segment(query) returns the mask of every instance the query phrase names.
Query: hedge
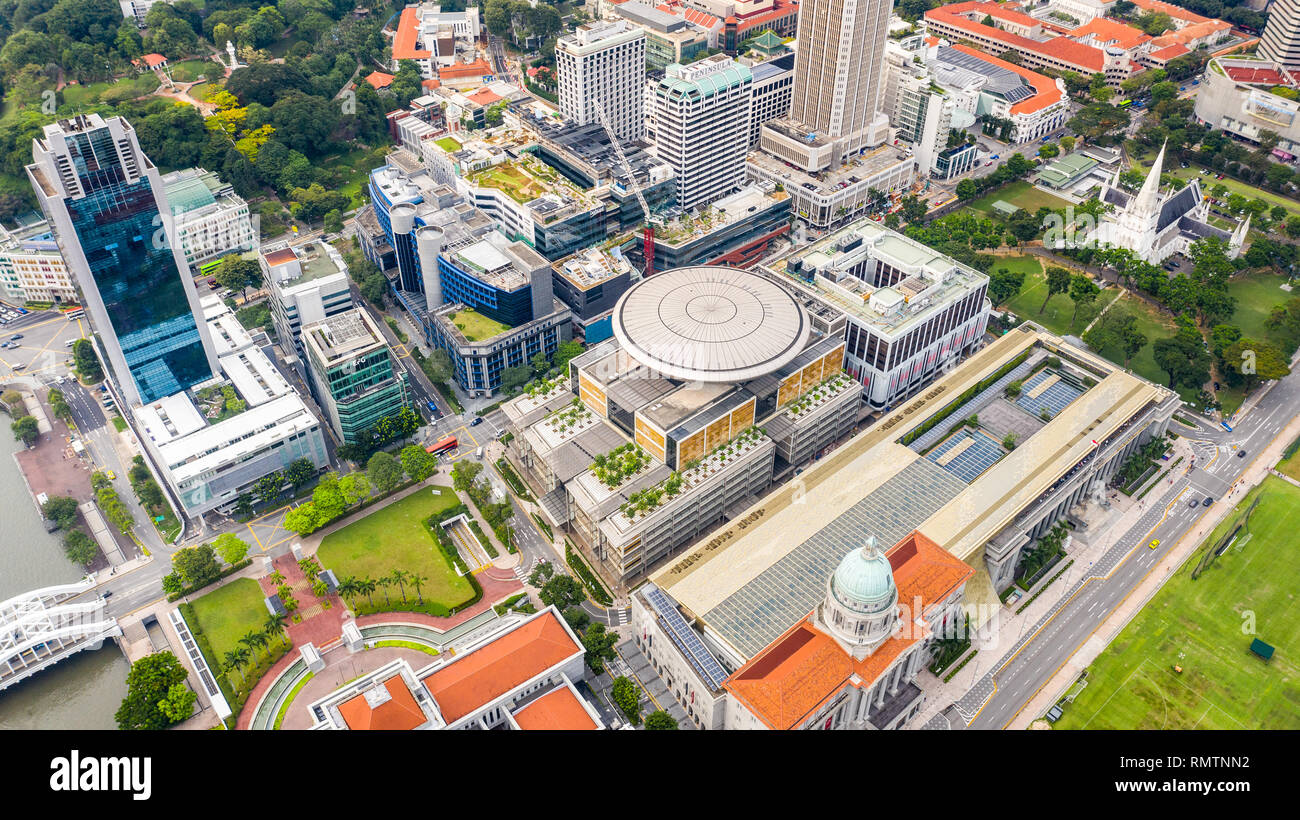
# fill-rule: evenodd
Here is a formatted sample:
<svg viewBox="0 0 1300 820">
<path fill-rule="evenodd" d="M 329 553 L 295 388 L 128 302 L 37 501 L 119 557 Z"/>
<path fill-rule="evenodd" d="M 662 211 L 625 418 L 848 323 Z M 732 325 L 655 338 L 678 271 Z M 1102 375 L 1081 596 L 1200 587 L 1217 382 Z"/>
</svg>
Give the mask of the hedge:
<svg viewBox="0 0 1300 820">
<path fill-rule="evenodd" d="M 534 499 L 528 491 L 525 484 L 512 467 L 504 458 L 499 458 L 494 465 L 499 473 L 513 492 L 523 501 L 533 501 Z"/>
<path fill-rule="evenodd" d="M 566 562 L 584 584 L 595 601 L 604 606 L 610 606 L 613 602 L 612 598 L 605 589 L 599 580 L 580 555 L 566 539 Z"/>
<path fill-rule="evenodd" d="M 532 513 L 531 516 L 550 541 L 554 540 L 553 532 L 550 526 L 541 518 L 536 513 Z"/>
<path fill-rule="evenodd" d="M 907 445 L 941 422 L 962 407 L 972 398 L 990 386 L 1024 362 L 1035 349 L 1031 347 L 986 378 L 961 394 L 928 420 L 899 439 L 900 444 Z"/>
</svg>

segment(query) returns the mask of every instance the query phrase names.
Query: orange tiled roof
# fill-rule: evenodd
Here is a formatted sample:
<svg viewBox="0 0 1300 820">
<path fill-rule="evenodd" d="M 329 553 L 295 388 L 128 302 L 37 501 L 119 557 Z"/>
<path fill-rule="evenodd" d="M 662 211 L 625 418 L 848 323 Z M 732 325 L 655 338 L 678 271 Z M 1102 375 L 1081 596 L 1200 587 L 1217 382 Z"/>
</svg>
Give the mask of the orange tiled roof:
<svg viewBox="0 0 1300 820">
<path fill-rule="evenodd" d="M 395 35 L 393 47 L 393 60 L 412 59 L 426 59 L 432 56 L 431 51 L 417 48 L 418 22 L 417 12 L 418 6 L 407 6 L 401 13 Z"/>
<path fill-rule="evenodd" d="M 1026 79 L 1035 90 L 1034 97 L 1013 104 L 1010 110 L 1012 114 L 1029 114 L 1043 109 L 1064 99 L 1064 94 L 1056 85 L 1056 80 L 962 44 L 954 44 L 953 48 L 968 54 L 988 63 L 1012 71 Z"/>
<path fill-rule="evenodd" d="M 157 53 L 144 54 L 142 59 L 149 68 L 154 68 L 167 61 L 164 55 Z"/>
<path fill-rule="evenodd" d="M 436 79 L 427 79 L 422 82 L 422 87 L 428 90 L 434 90 L 440 87 L 440 82 Z"/>
<path fill-rule="evenodd" d="M 968 32 L 993 39 L 1002 45 L 1024 53 L 1039 54 L 1094 72 L 1101 71 L 1104 66 L 1104 55 L 1100 49 L 1078 43 L 1068 37 L 1062 36 L 1039 42 L 995 27 L 972 21 L 961 15 L 965 12 L 992 13 L 986 6 L 997 8 L 995 4 L 972 1 L 942 6 L 925 12 L 926 19 L 956 27 Z M 1019 14 L 999 9 L 1003 19 L 1011 19 L 1008 14 Z"/>
<path fill-rule="evenodd" d="M 470 101 L 482 106 L 487 106 L 504 99 L 489 89 L 485 87 L 465 96 Z"/>
<path fill-rule="evenodd" d="M 1138 29 L 1104 17 L 1094 19 L 1085 25 L 1069 31 L 1068 36 L 1077 40 L 1081 40 L 1091 35 L 1095 37 L 1096 41 L 1104 45 L 1115 45 L 1122 49 L 1128 50 L 1150 40 L 1150 36 Z"/>
<path fill-rule="evenodd" d="M 534 701 L 512 715 L 522 730 L 593 730 L 597 728 L 596 724 L 587 713 L 583 706 L 568 687 L 560 687 Z"/>
<path fill-rule="evenodd" d="M 422 679 L 448 722 L 462 718 L 583 649 L 570 638 L 568 633 L 552 612 L 548 611 L 488 643 L 441 666 Z"/>
<path fill-rule="evenodd" d="M 723 684 L 725 689 L 771 729 L 790 729 L 799 726 L 847 684 L 867 688 L 910 647 L 927 635 L 897 633 L 864 659 L 856 660 L 832 637 L 814 627 L 811 613 L 743 666 Z M 922 609 L 943 600 L 975 573 L 972 568 L 915 530 L 888 552 L 900 601 L 909 603 L 920 599 Z"/>
<path fill-rule="evenodd" d="M 405 681 L 399 673 L 385 680 L 384 685 L 390 694 L 390 699 L 372 710 L 362 693 L 344 702 L 338 708 L 349 730 L 388 730 L 405 731 L 412 730 L 425 723 L 428 719 L 416 702 Z"/>
<path fill-rule="evenodd" d="M 460 63 L 451 66 L 441 67 L 438 70 L 440 80 L 445 81 L 451 79 L 465 78 L 492 74 L 492 67 L 481 57 L 468 64 Z"/>
<path fill-rule="evenodd" d="M 1180 43 L 1175 43 L 1151 52 L 1149 56 L 1153 59 L 1159 61 L 1167 61 L 1191 52 L 1187 47 Z"/>
<path fill-rule="evenodd" d="M 1145 11 L 1158 12 L 1165 12 L 1173 18 L 1191 22 L 1199 22 L 1211 19 L 1199 15 L 1187 9 L 1159 0 L 1133 0 L 1134 4 Z"/>
<path fill-rule="evenodd" d="M 295 253 L 291 248 L 286 248 L 263 255 L 269 267 L 270 266 L 275 266 L 287 263 L 298 259 Z"/>
<path fill-rule="evenodd" d="M 364 80 L 377 90 L 381 90 L 390 86 L 394 79 L 394 75 L 376 71 L 368 75 Z"/>
</svg>

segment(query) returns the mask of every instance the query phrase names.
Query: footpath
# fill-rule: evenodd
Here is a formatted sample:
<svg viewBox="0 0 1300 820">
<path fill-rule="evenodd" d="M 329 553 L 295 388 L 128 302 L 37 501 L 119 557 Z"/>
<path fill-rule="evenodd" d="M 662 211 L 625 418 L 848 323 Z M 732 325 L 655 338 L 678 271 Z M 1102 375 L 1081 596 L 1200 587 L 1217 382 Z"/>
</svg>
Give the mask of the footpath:
<svg viewBox="0 0 1300 820">
<path fill-rule="evenodd" d="M 1233 511 L 1235 504 L 1218 504 L 1209 508 L 1162 559 L 1096 629 L 1093 633 L 1043 686 L 1010 723 L 1009 729 L 1025 729 L 1060 699 L 1083 672 L 1119 634 L 1156 593 L 1170 576 L 1192 555 L 1203 540 Z M 1300 416 L 1297 416 L 1253 459 L 1234 486 L 1234 492 L 1242 497 L 1271 473 L 1286 447 L 1300 435 Z"/>
</svg>

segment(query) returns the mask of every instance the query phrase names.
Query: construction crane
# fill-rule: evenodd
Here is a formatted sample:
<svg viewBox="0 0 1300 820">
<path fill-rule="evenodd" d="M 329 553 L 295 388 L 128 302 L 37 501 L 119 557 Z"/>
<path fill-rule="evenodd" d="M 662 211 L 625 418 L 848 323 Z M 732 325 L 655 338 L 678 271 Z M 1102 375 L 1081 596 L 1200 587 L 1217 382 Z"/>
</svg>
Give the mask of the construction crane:
<svg viewBox="0 0 1300 820">
<path fill-rule="evenodd" d="M 643 252 L 645 263 L 643 276 L 648 277 L 654 274 L 655 236 L 655 226 L 662 224 L 662 220 L 653 214 L 622 148 L 618 137 L 599 101 L 593 98 L 590 103 L 607 135 L 627 175 L 629 187 L 635 195 L 644 214 L 646 222 L 643 243 Z"/>
</svg>

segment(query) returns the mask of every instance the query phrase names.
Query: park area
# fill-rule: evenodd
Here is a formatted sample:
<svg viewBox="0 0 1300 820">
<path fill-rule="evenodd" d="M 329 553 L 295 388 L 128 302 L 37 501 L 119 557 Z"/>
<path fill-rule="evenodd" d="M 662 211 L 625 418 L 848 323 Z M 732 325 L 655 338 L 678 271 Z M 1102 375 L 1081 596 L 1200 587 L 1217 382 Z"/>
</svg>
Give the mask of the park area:
<svg viewBox="0 0 1300 820">
<path fill-rule="evenodd" d="M 322 567 L 333 570 L 340 581 L 349 577 L 378 579 L 390 577 L 395 569 L 426 577 L 419 592 L 426 605 L 451 609 L 473 598 L 476 592 L 468 580 L 460 576 L 441 551 L 426 524 L 428 518 L 462 503 L 451 487 L 425 487 L 325 536 L 316 555 Z"/>
<path fill-rule="evenodd" d="M 1087 670 L 1087 684 L 1055 726 L 1063 729 L 1300 729 L 1300 609 L 1294 605 L 1294 580 L 1300 572 L 1300 547 L 1293 536 L 1300 526 L 1300 489 L 1272 475 L 1237 505 L 1234 510 Z M 1242 532 L 1193 580 L 1193 571 L 1261 493 L 1263 497 Z M 1267 662 L 1249 650 L 1255 638 L 1277 649 Z"/>
<path fill-rule="evenodd" d="M 218 667 L 227 652 L 238 649 L 240 639 L 251 631 L 260 631 L 265 625 L 269 615 L 264 602 L 264 597 L 257 582 L 250 578 L 240 578 L 217 588 L 193 601 L 193 609 L 198 622 L 196 628 L 205 635 L 212 650 L 216 657 L 207 659 Z"/>
<path fill-rule="evenodd" d="M 1082 312 L 1072 328 L 1071 319 L 1075 312 L 1074 303 L 1065 292 L 1052 295 L 1044 309 L 1043 300 L 1047 292 L 1046 274 L 1043 265 L 1037 256 L 997 256 L 990 270 L 995 271 L 1005 268 L 1013 272 L 1025 272 L 1025 279 L 1019 294 L 1008 302 L 1006 307 L 1019 317 L 1039 323 L 1054 334 L 1079 336 L 1090 320 L 1118 294 L 1118 289 L 1109 288 L 1101 292 L 1090 311 L 1086 315 Z M 1079 271 L 1071 269 L 1072 274 Z"/>
<path fill-rule="evenodd" d="M 510 330 L 509 326 L 489 317 L 479 313 L 472 309 L 467 309 L 452 314 L 448 317 L 462 333 L 468 342 L 480 342 L 493 338 Z"/>
<path fill-rule="evenodd" d="M 483 170 L 473 175 L 470 180 L 473 184 L 483 187 L 495 188 L 503 191 L 518 203 L 523 204 L 533 200 L 547 192 L 547 187 L 514 163 L 507 162 Z"/>
<path fill-rule="evenodd" d="M 1034 187 L 1031 183 L 1022 180 L 1010 183 L 986 195 L 972 201 L 966 206 L 982 217 L 998 216 L 993 207 L 994 202 L 1001 201 L 1035 213 L 1041 206 L 1056 209 L 1063 208 L 1071 203 L 1052 194 Z"/>
</svg>

